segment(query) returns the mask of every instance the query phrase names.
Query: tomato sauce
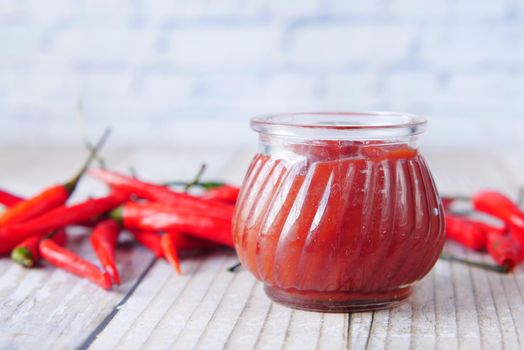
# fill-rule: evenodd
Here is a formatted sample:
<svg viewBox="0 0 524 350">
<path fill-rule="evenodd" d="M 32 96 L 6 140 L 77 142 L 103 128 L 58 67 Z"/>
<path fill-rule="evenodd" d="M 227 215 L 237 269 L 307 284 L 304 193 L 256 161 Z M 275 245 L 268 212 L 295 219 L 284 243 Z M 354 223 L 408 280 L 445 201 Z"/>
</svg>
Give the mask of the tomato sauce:
<svg viewBox="0 0 524 350">
<path fill-rule="evenodd" d="M 317 141 L 305 143 L 290 144 L 261 152 L 254 157 L 243 184 L 233 223 L 233 232 L 236 249 L 242 264 L 265 284 L 267 294 L 276 301 L 301 309 L 345 312 L 389 307 L 410 295 L 410 285 L 428 273 L 438 258 L 444 242 L 442 209 L 435 185 L 423 157 L 406 143 L 389 143 L 381 141 Z"/>
</svg>

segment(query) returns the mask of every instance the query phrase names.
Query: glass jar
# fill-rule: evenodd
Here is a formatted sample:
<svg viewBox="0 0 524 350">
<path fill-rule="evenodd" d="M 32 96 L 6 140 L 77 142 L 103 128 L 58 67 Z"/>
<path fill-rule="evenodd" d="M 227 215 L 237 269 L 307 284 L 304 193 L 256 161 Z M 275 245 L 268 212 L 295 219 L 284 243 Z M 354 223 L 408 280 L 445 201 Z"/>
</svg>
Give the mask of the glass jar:
<svg viewBox="0 0 524 350">
<path fill-rule="evenodd" d="M 423 118 L 397 113 L 299 113 L 258 117 L 251 119 L 251 127 L 259 133 L 259 152 L 254 157 L 245 177 L 233 221 L 233 233 L 236 250 L 243 266 L 265 285 L 266 294 L 274 301 L 299 309 L 329 312 L 347 312 L 379 309 L 394 306 L 410 295 L 412 284 L 426 275 L 437 261 L 445 240 L 443 211 L 435 184 L 425 161 L 418 149 L 418 135 L 425 130 L 426 122 Z"/>
</svg>

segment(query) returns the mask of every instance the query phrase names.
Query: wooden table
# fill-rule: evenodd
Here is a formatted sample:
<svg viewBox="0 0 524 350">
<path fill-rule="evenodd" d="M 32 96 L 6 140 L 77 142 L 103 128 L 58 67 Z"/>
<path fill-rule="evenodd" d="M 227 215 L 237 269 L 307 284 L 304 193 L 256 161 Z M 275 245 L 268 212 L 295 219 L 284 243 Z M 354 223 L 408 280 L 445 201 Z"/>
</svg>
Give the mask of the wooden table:
<svg viewBox="0 0 524 350">
<path fill-rule="evenodd" d="M 178 277 L 166 262 L 155 260 L 147 250 L 127 244 L 117 252 L 123 283 L 120 287 L 108 292 L 62 271 L 48 266 L 28 271 L 4 259 L 0 260 L 0 348 L 51 348 L 136 349 L 141 348 L 214 349 L 287 348 L 291 349 L 382 348 L 398 349 L 409 348 L 475 349 L 481 346 L 488 349 L 503 348 L 514 349 L 524 346 L 524 270 L 520 268 L 512 274 L 502 275 L 440 260 L 430 274 L 417 284 L 409 301 L 394 309 L 370 313 L 326 314 L 295 311 L 271 302 L 264 294 L 262 286 L 247 272 L 230 273 L 225 270 L 236 262 L 234 252 L 223 250 L 204 255 L 191 256 L 183 260 L 183 275 Z M 188 150 L 159 148 L 144 150 L 130 148 L 106 149 L 107 160 L 112 167 L 125 171 L 132 164 L 142 177 L 154 180 L 191 178 L 201 161 L 209 162 L 210 176 L 219 177 L 234 182 L 240 181 L 253 152 L 219 148 L 212 150 L 196 148 Z M 522 154 L 432 151 L 425 152 L 442 193 L 464 194 L 488 186 L 516 194 L 518 186 L 524 184 L 524 159 Z M 80 162 L 81 149 L 4 148 L 0 152 L 0 184 L 23 193 L 31 193 L 72 173 Z M 74 200 L 92 194 L 101 194 L 105 189 L 94 181 L 85 180 Z M 70 242 L 71 248 L 90 258 L 93 254 L 85 238 L 76 234 Z M 448 244 L 446 250 L 474 259 L 490 261 L 485 255 L 465 251 L 457 246 Z M 43 156 L 45 150 L 53 156 Z"/>
</svg>

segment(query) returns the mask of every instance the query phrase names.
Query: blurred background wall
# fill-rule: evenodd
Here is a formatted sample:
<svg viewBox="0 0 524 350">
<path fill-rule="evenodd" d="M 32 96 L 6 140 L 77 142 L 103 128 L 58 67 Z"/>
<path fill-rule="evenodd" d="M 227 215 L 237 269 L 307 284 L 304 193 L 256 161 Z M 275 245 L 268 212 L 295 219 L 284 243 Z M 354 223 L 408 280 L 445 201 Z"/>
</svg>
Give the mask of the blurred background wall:
<svg viewBox="0 0 524 350">
<path fill-rule="evenodd" d="M 325 0 L 129 1 L 78 0 L 74 1 L 1 0 L 0 8 L 0 140 L 4 142 L 65 143 L 78 141 L 80 128 L 77 116 L 78 100 L 83 102 L 85 130 L 97 136 L 106 125 L 115 129 L 114 141 L 124 144 L 169 144 L 186 143 L 222 145 L 241 144 L 255 138 L 248 128 L 248 118 L 253 115 L 273 112 L 313 110 L 392 110 L 426 115 L 431 120 L 426 142 L 437 147 L 507 147 L 524 146 L 524 2 L 515 0 Z"/>
</svg>

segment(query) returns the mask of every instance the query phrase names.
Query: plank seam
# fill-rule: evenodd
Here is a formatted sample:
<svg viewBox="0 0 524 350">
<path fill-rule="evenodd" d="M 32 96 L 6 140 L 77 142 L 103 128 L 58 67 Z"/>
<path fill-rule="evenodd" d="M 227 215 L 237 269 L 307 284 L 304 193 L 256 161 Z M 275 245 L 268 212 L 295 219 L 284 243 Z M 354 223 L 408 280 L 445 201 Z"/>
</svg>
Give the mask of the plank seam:
<svg viewBox="0 0 524 350">
<path fill-rule="evenodd" d="M 475 311 L 479 333 L 479 336 L 481 344 L 481 348 L 483 348 L 483 340 L 485 336 L 481 326 L 480 323 L 479 312 L 477 303 L 478 297 L 477 291 L 475 287 L 475 284 L 473 279 L 473 275 L 472 268 L 468 266 L 467 268 L 471 287 L 471 290 L 473 295 L 473 299 L 475 306 Z M 492 297 L 493 304 L 496 311 L 496 307 L 494 299 Z M 470 258 L 469 254 L 466 253 L 468 258 Z M 488 286 L 489 284 L 489 278 L 487 278 L 488 280 Z M 501 340 L 502 338 L 502 333 L 501 335 Z M 497 318 L 498 320 L 498 316 L 497 314 Z"/>
<path fill-rule="evenodd" d="M 209 324 L 213 321 L 215 317 L 218 310 L 219 310 L 223 303 L 225 297 L 228 293 L 235 280 L 237 279 L 238 275 L 237 273 L 233 273 L 234 275 L 229 282 L 216 307 L 208 321 L 204 329 L 198 338 L 195 347 L 197 349 L 202 339 L 208 329 Z M 235 323 L 235 325 L 238 320 L 238 317 Z"/>
<path fill-rule="evenodd" d="M 286 346 L 286 344 L 290 334 L 290 327 L 292 323 L 293 317 L 295 314 L 295 309 L 292 309 L 290 315 L 287 326 L 285 336 L 283 340 L 282 348 L 283 350 Z"/>
<path fill-rule="evenodd" d="M 183 334 L 194 315 L 201 303 L 207 296 L 208 295 L 211 288 L 216 281 L 219 275 L 220 275 L 220 271 L 223 271 L 225 266 L 226 266 L 229 259 L 224 259 L 224 260 L 220 266 L 219 271 L 213 278 L 208 285 L 204 294 L 200 300 L 199 304 L 193 309 L 188 318 L 184 326 L 177 335 L 174 339 L 169 345 L 169 348 L 172 348 L 177 342 L 181 335 L 182 334 Z"/>
<path fill-rule="evenodd" d="M 321 316 L 321 324 L 319 329 L 319 333 L 317 338 L 317 342 L 315 348 L 316 350 L 320 349 L 320 345 L 323 331 L 324 325 L 324 319 L 325 315 L 324 312 Z"/>
<path fill-rule="evenodd" d="M 186 282 L 181 290 L 177 296 L 166 310 L 163 316 L 168 313 L 168 311 L 172 306 L 174 304 L 179 300 L 180 295 L 184 292 L 195 276 L 195 274 L 199 271 L 205 260 L 201 260 L 196 266 L 190 277 Z M 122 339 L 126 337 L 127 335 L 137 322 L 144 311 L 141 312 L 136 318 L 129 326 L 127 331 L 122 335 Z M 170 279 L 165 279 L 164 283 L 160 289 L 156 292 L 154 296 L 148 304 L 149 306 L 153 300 L 161 293 L 170 281 Z M 163 318 L 161 318 L 156 324 L 158 325 Z M 143 343 L 147 342 L 148 338 L 147 337 Z"/>
<path fill-rule="evenodd" d="M 352 337 L 352 329 L 351 324 L 352 326 L 352 320 L 353 314 L 351 313 L 349 313 L 345 319 L 345 322 L 347 322 L 346 334 L 345 338 L 346 344 L 346 349 L 350 350 L 352 349 L 352 345 L 351 341 Z"/>
<path fill-rule="evenodd" d="M 155 264 L 158 258 L 154 257 L 147 267 L 142 273 L 132 287 L 124 297 L 112 310 L 92 332 L 88 336 L 84 341 L 78 348 L 80 350 L 87 350 L 96 339 L 99 334 L 106 328 L 113 318 L 117 315 L 119 311 L 122 307 L 129 299 L 133 294 L 138 287 Z"/>
<path fill-rule="evenodd" d="M 233 326 L 233 328 L 226 339 L 224 343 L 224 348 L 228 348 L 231 337 L 236 329 L 237 325 L 238 325 L 239 321 L 245 317 L 245 313 L 248 307 L 251 303 L 252 295 L 259 282 L 257 281 L 256 281 L 251 288 L 251 289 L 246 302 L 243 307 Z"/>
<path fill-rule="evenodd" d="M 483 272 L 486 274 L 486 278 L 488 283 L 490 294 L 493 304 L 497 321 L 497 327 L 499 331 L 502 344 L 503 347 L 505 347 L 505 336 L 503 331 L 501 327 L 501 321 L 499 308 L 496 301 L 494 292 L 493 291 L 493 283 L 490 277 L 487 272 Z M 511 310 L 508 304 L 508 309 L 512 319 L 514 325 L 513 316 L 511 313 Z M 473 288 L 476 297 L 475 285 Z M 477 313 L 478 315 L 478 309 L 476 304 Z M 481 336 L 484 334 L 481 330 Z M 481 328 L 480 325 L 479 323 L 479 328 Z M 484 261 L 487 259 L 483 259 Z M 504 292 L 505 294 L 505 289 Z M 518 342 L 518 337 L 517 340 Z"/>
<path fill-rule="evenodd" d="M 267 321 L 272 310 L 273 304 L 273 302 L 271 302 L 266 314 L 260 331 L 255 342 L 254 348 L 256 349 L 260 341 L 262 335 L 265 329 L 267 322 Z"/>
<path fill-rule="evenodd" d="M 519 348 L 523 348 L 522 347 L 518 330 L 517 321 L 516 323 L 513 313 L 513 308 L 511 307 L 511 303 L 508 297 L 506 286 L 503 280 L 505 278 L 500 276 L 499 275 L 498 279 L 502 287 L 504 295 L 504 299 L 508 307 L 508 311 L 513 325 L 517 342 Z M 504 331 L 501 327 L 500 317 L 498 308 L 495 306 L 496 308 L 498 324 L 501 334 L 503 345 L 505 345 L 505 338 Z M 496 305 L 495 301 L 495 297 L 493 291 L 492 284 L 490 280 L 490 288 L 492 296 L 494 300 L 495 305 Z"/>
<path fill-rule="evenodd" d="M 368 349 L 369 347 L 370 340 L 371 338 L 371 334 L 373 329 L 374 321 L 375 312 L 372 312 L 371 315 L 371 319 L 369 328 L 368 333 L 366 340 L 365 349 Z"/>
</svg>

